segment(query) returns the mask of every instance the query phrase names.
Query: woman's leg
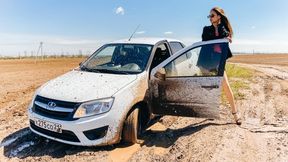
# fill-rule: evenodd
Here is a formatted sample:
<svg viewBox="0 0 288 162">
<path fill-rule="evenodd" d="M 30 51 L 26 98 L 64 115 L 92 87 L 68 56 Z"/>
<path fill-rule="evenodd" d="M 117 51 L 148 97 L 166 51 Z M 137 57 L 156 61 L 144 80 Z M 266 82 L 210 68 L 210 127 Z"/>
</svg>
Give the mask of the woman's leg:
<svg viewBox="0 0 288 162">
<path fill-rule="evenodd" d="M 228 81 L 228 77 L 227 76 L 226 71 L 224 71 L 223 84 L 223 86 L 224 92 L 226 96 L 231 107 L 232 113 L 236 113 L 237 111 L 234 100 L 234 96 L 229 83 Z"/>
<path fill-rule="evenodd" d="M 241 118 L 239 113 L 235 105 L 234 96 L 229 83 L 228 81 L 228 77 L 227 76 L 226 71 L 224 71 L 223 84 L 223 86 L 224 92 L 226 96 L 231 107 L 231 110 L 235 120 L 237 124 L 241 124 Z"/>
</svg>

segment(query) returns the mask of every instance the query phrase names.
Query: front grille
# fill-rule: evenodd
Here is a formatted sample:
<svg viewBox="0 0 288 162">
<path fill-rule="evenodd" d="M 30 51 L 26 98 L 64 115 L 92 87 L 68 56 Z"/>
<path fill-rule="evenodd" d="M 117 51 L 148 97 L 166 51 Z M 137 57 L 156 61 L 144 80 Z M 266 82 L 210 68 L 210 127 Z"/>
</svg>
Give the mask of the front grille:
<svg viewBox="0 0 288 162">
<path fill-rule="evenodd" d="M 34 107 L 35 112 L 39 114 L 44 116 L 49 117 L 60 119 L 63 119 L 68 118 L 71 113 L 67 112 L 61 112 L 53 111 L 45 109 L 44 109 L 41 107 L 35 104 Z"/>
<path fill-rule="evenodd" d="M 48 136 L 49 136 L 60 139 L 67 141 L 76 142 L 80 142 L 76 135 L 72 132 L 67 130 L 62 130 L 62 133 L 53 132 L 39 127 L 35 125 L 33 120 L 30 120 L 30 124 L 31 128 L 38 132 L 39 132 Z"/>
<path fill-rule="evenodd" d="M 50 118 L 56 119 L 69 121 L 74 120 L 73 115 L 77 108 L 78 107 L 79 107 L 81 103 L 77 103 L 73 102 L 62 101 L 51 99 L 46 98 L 41 96 L 36 96 L 33 106 L 32 110 L 36 113 L 43 116 Z M 49 110 L 40 106 L 34 103 L 37 102 L 38 102 L 46 106 L 47 106 L 49 102 L 53 102 L 59 107 L 72 110 L 71 112 L 65 112 Z"/>
<path fill-rule="evenodd" d="M 35 101 L 38 101 L 45 104 L 48 104 L 48 102 L 53 101 L 55 103 L 56 103 L 57 106 L 67 108 L 73 109 L 75 106 L 76 105 L 80 103 L 73 102 L 61 101 L 47 98 L 37 95 L 35 99 Z"/>
</svg>

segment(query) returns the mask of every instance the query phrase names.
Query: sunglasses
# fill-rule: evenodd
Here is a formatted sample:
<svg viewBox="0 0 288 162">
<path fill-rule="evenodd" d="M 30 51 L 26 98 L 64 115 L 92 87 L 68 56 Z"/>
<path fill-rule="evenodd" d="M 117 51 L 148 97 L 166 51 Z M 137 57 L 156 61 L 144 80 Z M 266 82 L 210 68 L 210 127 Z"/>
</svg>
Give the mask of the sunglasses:
<svg viewBox="0 0 288 162">
<path fill-rule="evenodd" d="M 210 15 L 208 15 L 207 18 L 212 18 L 216 15 L 212 14 Z"/>
</svg>

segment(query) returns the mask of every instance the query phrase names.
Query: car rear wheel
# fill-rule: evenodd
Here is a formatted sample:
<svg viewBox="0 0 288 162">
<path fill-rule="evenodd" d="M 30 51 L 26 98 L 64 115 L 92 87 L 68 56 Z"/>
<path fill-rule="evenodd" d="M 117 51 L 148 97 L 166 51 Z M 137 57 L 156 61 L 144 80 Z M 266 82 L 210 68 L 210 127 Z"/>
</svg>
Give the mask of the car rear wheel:
<svg viewBox="0 0 288 162">
<path fill-rule="evenodd" d="M 141 121 L 141 116 L 139 108 L 135 108 L 132 112 L 130 112 L 126 119 L 124 123 L 124 125 L 122 133 L 123 142 L 132 144 L 140 142 L 139 141 L 139 136 L 141 133 L 142 126 Z"/>
</svg>

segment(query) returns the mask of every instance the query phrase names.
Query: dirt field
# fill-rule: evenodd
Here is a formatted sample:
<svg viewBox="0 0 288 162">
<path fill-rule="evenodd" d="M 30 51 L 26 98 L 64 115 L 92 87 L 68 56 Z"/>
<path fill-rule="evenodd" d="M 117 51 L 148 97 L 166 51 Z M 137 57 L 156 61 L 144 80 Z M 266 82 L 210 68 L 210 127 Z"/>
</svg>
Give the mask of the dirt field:
<svg viewBox="0 0 288 162">
<path fill-rule="evenodd" d="M 47 81 L 60 75 L 77 66 L 82 59 L 64 59 L 50 60 L 35 64 L 33 60 L 0 60 L 0 151 L 0 161 L 118 161 L 197 161 L 257 161 L 261 162 L 266 161 L 288 161 L 288 66 L 276 66 L 279 65 L 288 65 L 288 56 L 270 56 L 266 55 L 259 59 L 255 56 L 236 56 L 229 62 L 254 63 L 252 64 L 236 64 L 238 65 L 255 70 L 253 79 L 243 81 L 250 85 L 250 90 L 243 90 L 242 93 L 246 96 L 241 100 L 237 100 L 236 104 L 243 116 L 243 123 L 240 127 L 235 124 L 227 104 L 221 107 L 221 120 L 212 120 L 178 117 L 165 116 L 148 129 L 145 134 L 143 143 L 130 146 L 119 144 L 111 146 L 101 147 L 80 147 L 67 145 L 40 137 L 32 133 L 28 127 L 27 107 L 36 88 Z"/>
<path fill-rule="evenodd" d="M 234 57 L 233 57 L 229 60 L 230 62 L 239 63 L 257 64 L 275 65 L 281 65 L 288 66 L 288 54 L 256 54 L 252 55 L 238 55 Z"/>
</svg>

